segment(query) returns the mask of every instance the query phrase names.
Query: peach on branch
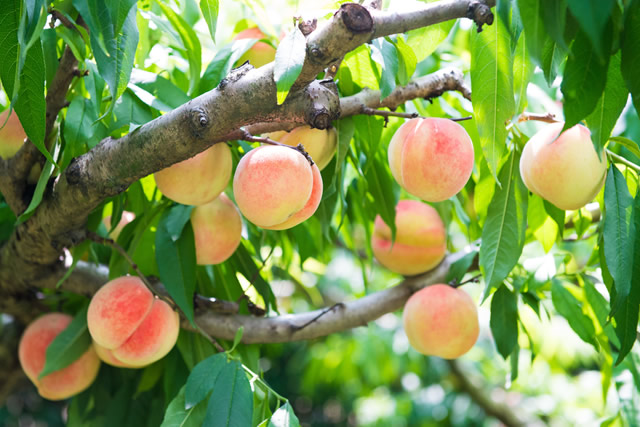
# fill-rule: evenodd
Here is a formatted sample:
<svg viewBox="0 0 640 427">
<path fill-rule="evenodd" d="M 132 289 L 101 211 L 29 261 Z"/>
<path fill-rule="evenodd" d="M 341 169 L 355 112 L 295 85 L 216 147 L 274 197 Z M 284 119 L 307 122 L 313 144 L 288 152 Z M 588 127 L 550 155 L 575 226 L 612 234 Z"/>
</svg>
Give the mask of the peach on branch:
<svg viewBox="0 0 640 427">
<path fill-rule="evenodd" d="M 337 145 L 337 131 L 332 127 L 324 130 L 311 128 L 310 126 L 302 126 L 296 128 L 289 132 L 274 132 L 267 135 L 269 137 L 281 143 L 294 147 L 301 143 L 304 147 L 305 151 L 309 154 L 320 170 L 323 170 L 331 160 L 336 151 Z"/>
<path fill-rule="evenodd" d="M 471 349 L 477 340 L 479 333 L 479 326 L 477 310 L 475 304 L 469 295 L 461 289 L 457 289 L 445 284 L 436 284 L 422 289 L 413 294 L 405 304 L 403 315 L 403 323 L 405 332 L 412 347 L 421 354 L 437 356 L 447 359 L 453 359 L 461 356 Z"/>
<path fill-rule="evenodd" d="M 290 228 L 309 218 L 316 210 L 322 197 L 322 179 L 317 165 L 310 165 L 309 161 L 297 150 L 282 146 L 265 145 L 254 149 L 243 156 L 238 165 L 234 176 L 233 187 L 236 202 L 243 215 L 251 222 L 263 228 L 278 230 Z"/>
<path fill-rule="evenodd" d="M 242 223 L 240 214 L 236 206 L 223 192 L 219 197 L 204 205 L 197 206 L 192 210 L 191 219 L 195 239 L 196 257 L 198 265 L 218 264 L 223 262 L 229 258 L 237 248 L 241 241 Z"/>
<path fill-rule="evenodd" d="M 413 275 L 425 272 L 435 267 L 444 258 L 446 250 L 446 234 L 443 222 L 434 208 L 422 202 L 411 200 L 401 200 L 396 207 L 396 233 L 395 242 L 392 241 L 391 229 L 378 215 L 375 220 L 372 241 L 372 246 L 375 257 L 381 264 L 390 270 L 405 275 Z"/>
<path fill-rule="evenodd" d="M 117 366 L 140 367 L 148 365 L 165 356 L 176 343 L 179 331 L 179 316 L 166 302 L 154 297 L 139 277 L 125 276 L 110 281 L 97 291 L 90 303 L 87 318 L 89 331 L 101 357 L 106 362 Z"/>
<path fill-rule="evenodd" d="M 187 205 L 199 205 L 207 203 L 216 198 L 225 188 L 230 180 L 232 169 L 231 151 L 225 143 L 218 143 L 191 158 L 172 165 L 154 174 L 155 181 L 158 188 L 165 196 L 176 202 Z"/>
<path fill-rule="evenodd" d="M 552 203 L 560 209 L 569 210 L 575 210 L 584 206 L 596 196 L 604 184 L 606 177 L 606 162 L 603 154 L 599 159 L 592 142 L 589 129 L 581 125 L 577 125 L 561 133 L 564 123 L 554 123 L 545 126 L 530 139 L 525 146 L 520 161 L 520 171 L 522 179 L 529 190 Z"/>
<path fill-rule="evenodd" d="M 9 116 L 8 121 L 7 120 L 8 111 L 0 114 L 0 157 L 5 159 L 13 156 L 20 149 L 24 142 L 26 135 L 15 111 Z"/>
<path fill-rule="evenodd" d="M 409 193 L 425 201 L 436 202 L 445 200 L 453 196 L 463 188 L 471 175 L 474 163 L 474 154 L 472 141 L 464 128 L 452 120 L 440 118 L 414 118 L 404 123 L 396 132 L 390 142 L 388 149 L 388 160 L 392 174 L 397 182 Z"/>
<path fill-rule="evenodd" d="M 276 49 L 269 44 L 258 40 L 251 48 L 240 57 L 236 63 L 236 67 L 247 61 L 256 68 L 259 68 L 275 60 Z M 243 30 L 234 37 L 234 40 L 249 39 L 265 39 L 266 37 L 264 33 L 257 27 L 254 27 Z"/>
<path fill-rule="evenodd" d="M 28 378 L 33 382 L 41 396 L 50 400 L 60 400 L 65 399 L 81 392 L 90 386 L 97 376 L 100 365 L 100 360 L 92 346 L 79 358 L 65 368 L 51 373 L 42 378 L 38 378 L 44 368 L 46 359 L 46 351 L 51 342 L 72 322 L 72 317 L 62 313 L 49 313 L 38 318 L 26 328 L 20 341 L 18 350 L 20 363 Z"/>
</svg>

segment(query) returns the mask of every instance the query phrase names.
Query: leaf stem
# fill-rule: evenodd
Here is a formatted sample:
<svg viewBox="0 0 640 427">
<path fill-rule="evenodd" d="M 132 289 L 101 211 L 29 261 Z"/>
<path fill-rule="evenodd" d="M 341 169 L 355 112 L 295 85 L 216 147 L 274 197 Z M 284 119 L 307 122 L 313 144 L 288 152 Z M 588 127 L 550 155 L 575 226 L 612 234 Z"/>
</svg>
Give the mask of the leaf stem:
<svg viewBox="0 0 640 427">
<path fill-rule="evenodd" d="M 611 161 L 615 163 L 615 162 L 624 164 L 624 165 L 633 169 L 637 172 L 640 172 L 640 166 L 619 155 L 614 153 L 610 150 L 606 148 L 606 152 L 608 156 L 613 160 Z"/>
</svg>

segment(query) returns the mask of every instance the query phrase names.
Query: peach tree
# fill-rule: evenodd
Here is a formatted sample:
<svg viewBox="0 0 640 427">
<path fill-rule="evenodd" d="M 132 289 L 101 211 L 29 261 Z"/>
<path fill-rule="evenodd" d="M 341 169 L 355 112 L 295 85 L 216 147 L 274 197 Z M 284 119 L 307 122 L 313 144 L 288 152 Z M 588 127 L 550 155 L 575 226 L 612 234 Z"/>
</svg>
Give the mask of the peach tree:
<svg viewBox="0 0 640 427">
<path fill-rule="evenodd" d="M 636 419 L 640 372 L 638 371 L 638 314 L 640 309 L 640 0 L 259 1 L 261 0 L 4 0 L 0 8 L 0 403 L 36 385 L 76 381 L 64 371 L 95 350 L 103 362 L 92 385 L 84 381 L 74 396 L 64 402 L 66 422 L 77 425 L 313 425 L 306 405 L 281 379 L 267 372 L 276 361 L 294 356 L 282 354 L 282 343 L 340 340 L 354 328 L 393 323 L 412 294 L 411 314 L 404 317 L 410 343 L 425 353 L 454 358 L 467 351 L 481 335 L 470 355 L 439 365 L 393 341 L 403 371 L 423 363 L 450 374 L 483 412 L 510 426 L 541 423 L 550 415 L 534 409 L 520 413 L 515 406 L 486 394 L 466 376 L 481 376 L 464 363 L 504 366 L 510 386 L 532 371 L 535 359 L 544 358 L 545 328 L 560 320 L 590 356 L 582 368 L 597 372 L 603 409 L 587 416 L 612 425 Z M 124 339 L 102 349 L 96 342 L 90 318 L 132 318 L 137 296 L 122 296 L 116 305 L 102 304 L 100 316 L 88 307 L 101 286 L 128 274 L 145 295 L 141 314 Z M 306 362 L 301 377 L 321 383 L 334 370 L 357 368 L 345 349 L 340 363 Z M 119 359 L 120 348 L 139 350 L 145 340 L 162 350 L 141 365 Z M 19 339 L 27 326 L 46 313 L 61 312 L 56 322 L 41 322 L 35 338 Z M 160 299 L 168 317 L 144 322 Z M 359 265 L 358 284 L 345 284 L 341 275 Z M 157 328 L 180 315 L 177 335 Z M 100 323 L 99 334 L 118 332 L 122 323 Z M 405 423 L 426 423 L 416 410 L 406 412 Z M 365 423 L 362 419 L 325 415 L 336 423 Z M 410 200 L 424 208 L 402 212 L 400 201 Z M 454 301 L 437 300 L 454 287 Z M 408 342 L 400 326 L 392 339 Z M 0 409 L 0 420 L 12 420 L 10 410 Z M 475 306 L 480 308 L 480 333 L 475 325 Z M 42 396 L 70 397 L 58 389 Z M 436 352 L 421 340 L 435 340 Z M 370 349 L 373 361 L 386 357 Z M 466 304 L 462 321 L 455 313 Z M 384 378 L 397 383 L 401 373 Z"/>
</svg>

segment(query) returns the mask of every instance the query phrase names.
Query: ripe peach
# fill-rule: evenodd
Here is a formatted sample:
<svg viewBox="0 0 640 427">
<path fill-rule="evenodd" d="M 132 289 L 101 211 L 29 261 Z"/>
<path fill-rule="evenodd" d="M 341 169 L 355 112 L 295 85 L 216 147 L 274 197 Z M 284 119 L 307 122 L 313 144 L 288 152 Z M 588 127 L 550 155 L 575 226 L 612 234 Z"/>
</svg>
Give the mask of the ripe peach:
<svg viewBox="0 0 640 427">
<path fill-rule="evenodd" d="M 170 199 L 176 202 L 187 205 L 199 205 L 207 203 L 216 198 L 224 189 L 230 180 L 232 169 L 231 151 L 225 143 L 218 143 L 191 158 L 175 164 L 154 174 L 156 185 L 161 192 Z"/>
<path fill-rule="evenodd" d="M 238 209 L 226 195 L 223 193 L 215 199 L 207 204 L 198 206 L 192 210 L 191 217 L 195 241 L 197 263 L 201 265 L 216 264 L 222 263 L 230 257 L 241 242 L 242 222 Z"/>
<path fill-rule="evenodd" d="M 412 347 L 421 354 L 438 356 L 447 359 L 454 359 L 466 353 L 475 343 L 479 334 L 478 316 L 476 307 L 470 296 L 462 290 L 451 287 L 445 284 L 436 284 L 422 289 L 413 294 L 405 305 L 403 315 L 404 330 Z"/>
<path fill-rule="evenodd" d="M 259 68 L 275 60 L 276 49 L 272 46 L 264 42 L 258 41 L 246 52 L 240 57 L 236 63 L 236 67 L 247 61 L 256 68 Z M 265 39 L 266 37 L 264 33 L 257 27 L 254 27 L 243 30 L 234 37 L 234 40 L 247 39 Z"/>
<path fill-rule="evenodd" d="M 0 115 L 0 157 L 5 159 L 13 156 L 20 149 L 24 142 L 26 135 L 15 111 L 12 112 L 6 124 L 8 110 Z"/>
<path fill-rule="evenodd" d="M 378 215 L 375 220 L 372 241 L 372 246 L 375 257 L 381 264 L 390 270 L 405 275 L 413 275 L 425 272 L 435 267 L 444 258 L 446 250 L 446 235 L 444 225 L 436 210 L 432 207 L 422 202 L 411 200 L 401 200 L 396 207 L 396 240 L 392 242 L 391 230 Z"/>
<path fill-rule="evenodd" d="M 92 346 L 78 359 L 66 367 L 40 378 L 40 374 L 44 368 L 47 348 L 57 335 L 63 331 L 72 321 L 72 317 L 62 313 L 49 313 L 40 317 L 30 324 L 24 332 L 19 344 L 19 358 L 21 365 L 27 376 L 36 386 L 40 395 L 44 398 L 51 400 L 62 400 L 79 393 L 89 387 L 95 379 L 98 373 L 100 365 L 100 360 Z"/>
<path fill-rule="evenodd" d="M 409 193 L 426 201 L 436 202 L 445 200 L 453 196 L 463 188 L 471 175 L 474 163 L 474 154 L 472 141 L 463 127 L 451 120 L 439 118 L 415 118 L 404 123 L 396 132 L 390 142 L 388 149 L 388 160 L 392 174 L 397 182 Z"/>
<path fill-rule="evenodd" d="M 117 241 L 118 236 L 127 224 L 134 220 L 136 216 L 133 212 L 123 211 L 120 221 L 118 223 L 109 234 L 109 237 L 115 241 Z M 103 218 L 103 223 L 108 230 L 112 229 L 111 228 L 111 216 L 106 216 L 108 217 Z"/>
<path fill-rule="evenodd" d="M 179 329 L 179 316 L 167 303 L 154 297 L 139 277 L 125 276 L 113 280 L 104 285 L 93 297 L 89 306 L 87 317 L 89 331 L 95 343 L 104 348 L 99 350 L 99 355 L 110 354 L 103 360 L 114 365 L 112 358 L 129 367 L 141 367 L 150 364 L 163 357 L 169 352 L 177 340 Z"/>
<path fill-rule="evenodd" d="M 566 210 L 575 210 L 584 206 L 596 196 L 604 184 L 606 176 L 606 163 L 604 155 L 600 159 L 594 148 L 590 135 L 589 129 L 581 125 L 577 125 L 560 134 L 564 123 L 553 123 L 546 126 L 534 135 L 526 144 L 520 160 L 520 173 L 525 184 L 530 191 L 549 201 L 559 208 Z"/>
<path fill-rule="evenodd" d="M 322 196 L 322 179 L 317 165 L 311 166 L 305 157 L 296 150 L 285 147 L 268 145 L 255 148 L 243 156 L 237 167 L 233 183 L 233 189 L 237 205 L 244 216 L 253 223 L 263 228 L 280 230 L 292 227 L 305 220 L 315 212 Z"/>
<path fill-rule="evenodd" d="M 337 133 L 334 127 L 323 130 L 311 128 L 309 125 L 296 128 L 289 132 L 275 132 L 267 135 L 272 139 L 290 146 L 296 146 L 301 143 L 307 152 L 318 166 L 319 170 L 323 170 L 331 160 L 336 151 L 337 143 Z"/>
</svg>

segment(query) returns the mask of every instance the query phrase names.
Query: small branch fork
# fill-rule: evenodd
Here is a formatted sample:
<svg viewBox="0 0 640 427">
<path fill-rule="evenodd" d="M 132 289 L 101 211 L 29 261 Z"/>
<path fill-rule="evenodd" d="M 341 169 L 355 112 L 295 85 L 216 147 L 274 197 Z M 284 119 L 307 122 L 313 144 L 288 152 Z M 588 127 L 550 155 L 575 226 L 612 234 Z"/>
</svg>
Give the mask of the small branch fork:
<svg viewBox="0 0 640 427">
<path fill-rule="evenodd" d="M 254 142 L 273 145 L 276 146 L 280 146 L 292 149 L 302 154 L 307 160 L 312 167 L 315 164 L 310 155 L 306 151 L 303 145 L 299 144 L 296 146 L 292 146 L 278 142 L 270 138 L 266 137 L 258 137 L 253 135 L 245 129 L 239 129 L 242 134 L 242 139 L 248 142 Z"/>
<path fill-rule="evenodd" d="M 549 123 L 556 123 L 560 121 L 555 118 L 555 115 L 551 113 L 537 114 L 538 113 L 523 112 L 519 117 L 517 121 L 520 123 L 533 120 L 534 121 L 539 121 Z"/>
<path fill-rule="evenodd" d="M 374 116 L 379 116 L 384 117 L 385 121 L 385 128 L 388 123 L 389 117 L 396 117 L 412 119 L 421 117 L 422 118 L 426 118 L 416 113 L 407 113 L 375 109 L 362 105 L 360 113 L 365 115 Z M 449 120 L 458 122 L 472 119 L 472 116 L 466 116 L 468 117 L 454 118 L 448 118 Z"/>
</svg>

